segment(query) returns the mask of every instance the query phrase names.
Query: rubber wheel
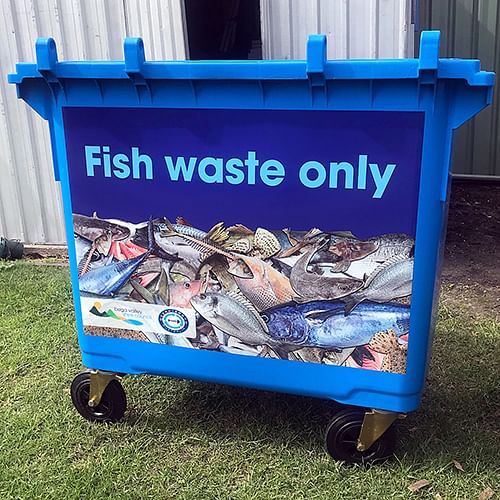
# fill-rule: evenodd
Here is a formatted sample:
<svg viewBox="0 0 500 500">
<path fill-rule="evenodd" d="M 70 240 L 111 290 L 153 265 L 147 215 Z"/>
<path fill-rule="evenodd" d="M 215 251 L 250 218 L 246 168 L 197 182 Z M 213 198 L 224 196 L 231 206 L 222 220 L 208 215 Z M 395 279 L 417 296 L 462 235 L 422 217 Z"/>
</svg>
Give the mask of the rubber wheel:
<svg viewBox="0 0 500 500">
<path fill-rule="evenodd" d="M 125 392 L 120 382 L 115 379 L 110 381 L 103 394 L 100 403 L 95 408 L 88 405 L 90 390 L 90 372 L 80 372 L 74 379 L 71 385 L 71 396 L 73 404 L 82 417 L 92 422 L 99 422 L 114 423 L 120 420 L 123 416 L 126 410 L 127 404 Z"/>
<path fill-rule="evenodd" d="M 330 423 L 325 434 L 325 446 L 327 451 L 332 458 L 336 460 L 351 464 L 359 464 L 370 465 L 382 463 L 393 457 L 396 442 L 395 437 L 395 429 L 394 424 L 368 449 L 364 451 L 358 451 L 356 447 L 365 414 L 365 410 L 359 409 L 344 409 L 337 413 L 337 414 Z"/>
</svg>

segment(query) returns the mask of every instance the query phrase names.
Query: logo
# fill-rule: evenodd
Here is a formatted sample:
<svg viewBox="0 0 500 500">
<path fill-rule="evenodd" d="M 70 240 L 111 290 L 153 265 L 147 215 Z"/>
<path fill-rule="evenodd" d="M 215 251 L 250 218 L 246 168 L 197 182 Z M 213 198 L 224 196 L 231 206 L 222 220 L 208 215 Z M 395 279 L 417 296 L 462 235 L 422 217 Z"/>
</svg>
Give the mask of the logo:
<svg viewBox="0 0 500 500">
<path fill-rule="evenodd" d="M 111 318 L 116 320 L 123 321 L 128 324 L 137 326 L 144 325 L 141 321 L 123 316 L 120 314 L 118 314 L 110 308 L 104 311 L 102 309 L 102 304 L 99 302 L 95 302 L 89 312 L 96 316 L 104 318 Z"/>
<path fill-rule="evenodd" d="M 167 332 L 175 334 L 179 334 L 184 332 L 188 329 L 189 325 L 189 321 L 186 315 L 179 311 L 174 309 L 164 309 L 159 315 L 158 320 L 160 324 Z"/>
</svg>

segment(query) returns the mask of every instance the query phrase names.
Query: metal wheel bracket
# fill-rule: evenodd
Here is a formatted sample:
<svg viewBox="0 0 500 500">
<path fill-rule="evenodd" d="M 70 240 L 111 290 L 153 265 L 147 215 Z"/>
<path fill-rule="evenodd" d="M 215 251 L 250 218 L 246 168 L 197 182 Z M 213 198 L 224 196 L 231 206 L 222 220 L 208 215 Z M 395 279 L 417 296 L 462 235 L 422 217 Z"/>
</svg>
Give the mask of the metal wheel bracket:
<svg viewBox="0 0 500 500">
<path fill-rule="evenodd" d="M 120 377 L 115 373 L 108 372 L 97 370 L 90 370 L 90 382 L 89 397 L 88 406 L 93 408 L 98 406 L 101 400 L 103 394 L 105 390 L 109 383 L 113 380 L 120 380 Z"/>
<path fill-rule="evenodd" d="M 361 452 L 367 450 L 386 432 L 396 419 L 406 417 L 406 415 L 392 412 L 377 410 L 366 411 L 357 444 L 357 450 Z"/>
</svg>

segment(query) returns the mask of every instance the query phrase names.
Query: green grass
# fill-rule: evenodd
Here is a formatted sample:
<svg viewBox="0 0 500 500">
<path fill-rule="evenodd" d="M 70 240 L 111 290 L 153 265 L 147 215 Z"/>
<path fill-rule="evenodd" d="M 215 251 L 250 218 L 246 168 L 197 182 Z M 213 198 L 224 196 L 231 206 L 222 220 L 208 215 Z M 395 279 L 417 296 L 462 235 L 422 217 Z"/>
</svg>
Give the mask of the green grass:
<svg viewBox="0 0 500 500">
<path fill-rule="evenodd" d="M 435 498 L 438 492 L 443 499 L 475 499 L 488 486 L 499 492 L 499 351 L 500 325 L 490 318 L 472 316 L 469 310 L 450 304 L 441 308 L 428 384 L 420 410 L 408 416 L 401 428 L 397 459 L 389 465 L 367 469 L 343 466 L 331 460 L 322 449 L 322 431 L 337 408 L 331 402 L 238 388 L 144 376 L 126 378 L 124 383 L 130 403 L 125 421 L 116 425 L 97 425 L 86 422 L 74 410 L 68 393 L 71 380 L 81 367 L 74 323 L 67 268 L 37 266 L 22 262 L 0 272 L 0 498 L 95 499 L 113 498 L 198 499 L 337 499 Z M 431 486 L 414 495 L 406 488 L 418 479 L 430 480 Z M 466 472 L 455 469 L 451 460 L 460 461 Z"/>
</svg>

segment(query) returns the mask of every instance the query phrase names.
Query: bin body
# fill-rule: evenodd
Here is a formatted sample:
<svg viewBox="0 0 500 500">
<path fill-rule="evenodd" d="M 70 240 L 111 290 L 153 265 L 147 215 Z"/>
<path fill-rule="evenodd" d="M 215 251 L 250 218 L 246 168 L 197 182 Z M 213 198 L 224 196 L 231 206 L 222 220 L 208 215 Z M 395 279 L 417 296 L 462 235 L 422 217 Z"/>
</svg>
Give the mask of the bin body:
<svg viewBox="0 0 500 500">
<path fill-rule="evenodd" d="M 400 412 L 413 411 L 419 404 L 433 334 L 447 207 L 452 131 L 491 101 L 494 74 L 479 71 L 479 61 L 438 60 L 439 33 L 423 33 L 420 59 L 385 61 L 325 61 L 325 39 L 319 35 L 309 39 L 307 61 L 217 62 L 146 62 L 140 39 L 125 40 L 125 62 L 58 62 L 52 39 L 37 41 L 37 64 L 20 63 L 10 81 L 17 85 L 18 95 L 49 122 L 56 179 L 61 181 L 78 335 L 85 367 L 127 374 L 147 373 L 253 387 L 332 399 L 342 403 Z"/>
</svg>

